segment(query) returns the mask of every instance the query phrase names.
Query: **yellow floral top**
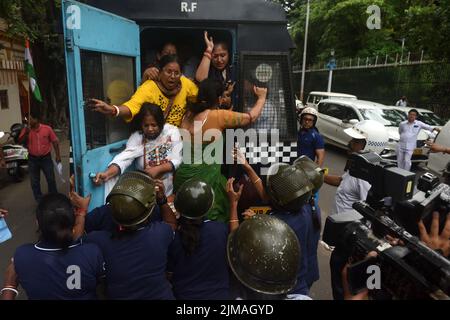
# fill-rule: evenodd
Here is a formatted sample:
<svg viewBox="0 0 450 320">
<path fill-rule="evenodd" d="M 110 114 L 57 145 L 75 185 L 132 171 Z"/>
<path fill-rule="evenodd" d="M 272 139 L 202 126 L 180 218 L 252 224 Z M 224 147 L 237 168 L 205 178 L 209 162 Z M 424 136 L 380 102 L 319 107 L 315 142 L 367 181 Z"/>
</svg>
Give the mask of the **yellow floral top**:
<svg viewBox="0 0 450 320">
<path fill-rule="evenodd" d="M 169 99 L 163 94 L 154 81 L 148 80 L 139 87 L 129 101 L 128 101 L 123 104 L 129 108 L 132 114 L 132 116 L 125 120 L 128 122 L 132 120 L 136 114 L 140 111 L 141 106 L 145 103 L 151 103 L 160 106 L 164 113 L 169 104 Z M 186 110 L 187 102 L 195 102 L 198 94 L 198 87 L 189 79 L 183 76 L 180 78 L 181 82 L 181 89 L 175 98 L 166 122 L 179 127 L 182 119 Z"/>
</svg>

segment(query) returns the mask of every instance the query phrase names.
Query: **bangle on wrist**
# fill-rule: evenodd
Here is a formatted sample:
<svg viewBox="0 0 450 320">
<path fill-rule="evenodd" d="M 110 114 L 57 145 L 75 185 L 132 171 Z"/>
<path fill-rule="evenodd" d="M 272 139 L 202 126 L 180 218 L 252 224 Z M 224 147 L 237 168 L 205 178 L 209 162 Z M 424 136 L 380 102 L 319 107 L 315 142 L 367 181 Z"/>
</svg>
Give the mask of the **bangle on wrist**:
<svg viewBox="0 0 450 320">
<path fill-rule="evenodd" d="M 75 213 L 76 216 L 82 216 L 82 217 L 86 216 L 87 212 L 87 209 L 83 208 L 76 208 Z"/>
<path fill-rule="evenodd" d="M 0 294 L 3 294 L 4 291 L 11 291 L 15 293 L 16 297 L 20 294 L 19 293 L 17 289 L 15 287 L 11 286 L 6 286 L 0 290 Z"/>
<path fill-rule="evenodd" d="M 212 57 L 211 53 L 210 53 L 206 51 L 205 51 L 203 55 L 209 59 L 210 61 L 212 58 Z"/>
<path fill-rule="evenodd" d="M 237 219 L 231 219 L 233 220 L 229 220 L 229 223 L 235 222 L 239 222 L 239 220 Z"/>
<path fill-rule="evenodd" d="M 262 181 L 261 178 L 256 179 L 254 182 L 253 180 L 253 184 L 255 184 L 260 181 Z"/>
<path fill-rule="evenodd" d="M 114 105 L 113 106 L 115 110 L 114 116 L 117 117 L 119 116 L 120 112 L 120 110 L 118 106 Z"/>
</svg>

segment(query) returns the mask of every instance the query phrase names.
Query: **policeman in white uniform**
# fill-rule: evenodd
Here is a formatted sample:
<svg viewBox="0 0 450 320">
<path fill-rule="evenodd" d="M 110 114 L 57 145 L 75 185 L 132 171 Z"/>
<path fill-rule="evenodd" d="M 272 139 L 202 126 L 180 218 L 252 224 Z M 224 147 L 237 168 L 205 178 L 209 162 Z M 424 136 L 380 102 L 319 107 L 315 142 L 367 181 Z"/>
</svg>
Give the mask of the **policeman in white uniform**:
<svg viewBox="0 0 450 320">
<path fill-rule="evenodd" d="M 399 128 L 400 140 L 397 146 L 397 159 L 398 167 L 405 170 L 410 170 L 411 166 L 411 160 L 413 152 L 416 147 L 417 143 L 417 137 L 421 129 L 432 131 L 434 130 L 439 131 L 439 128 L 434 128 L 420 121 L 416 120 L 419 112 L 415 109 L 411 109 L 408 114 L 408 119 L 400 123 Z"/>
</svg>

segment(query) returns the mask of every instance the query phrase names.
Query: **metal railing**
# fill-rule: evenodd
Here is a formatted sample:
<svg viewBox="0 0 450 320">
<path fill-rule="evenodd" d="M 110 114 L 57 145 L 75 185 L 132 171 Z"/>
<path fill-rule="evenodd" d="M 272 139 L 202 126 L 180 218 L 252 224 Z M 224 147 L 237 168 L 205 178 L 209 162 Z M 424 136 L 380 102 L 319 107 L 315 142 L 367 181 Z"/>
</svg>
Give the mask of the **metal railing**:
<svg viewBox="0 0 450 320">
<path fill-rule="evenodd" d="M 401 54 L 397 53 L 393 55 L 386 54 L 385 56 L 380 56 L 378 55 L 369 57 L 343 58 L 336 59 L 336 68 L 333 70 L 354 69 L 372 68 L 394 66 L 408 65 L 432 63 L 435 61 L 429 59 L 424 56 L 424 52 L 423 50 L 419 53 L 407 52 L 403 57 Z M 328 71 L 327 67 L 328 61 L 326 62 L 321 62 L 308 66 L 307 67 L 305 72 L 320 71 Z M 297 65 L 293 66 L 293 73 L 301 73 L 301 65 Z"/>
</svg>

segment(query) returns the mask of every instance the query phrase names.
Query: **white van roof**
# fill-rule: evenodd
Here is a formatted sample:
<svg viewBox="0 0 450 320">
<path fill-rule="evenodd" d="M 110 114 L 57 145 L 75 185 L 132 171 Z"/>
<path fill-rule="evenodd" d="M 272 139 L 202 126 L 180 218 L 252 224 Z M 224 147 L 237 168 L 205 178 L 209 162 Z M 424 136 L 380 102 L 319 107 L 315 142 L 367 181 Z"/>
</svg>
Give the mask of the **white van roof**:
<svg viewBox="0 0 450 320">
<path fill-rule="evenodd" d="M 354 95 L 341 93 L 331 92 L 312 91 L 312 92 L 309 93 L 309 95 L 315 95 L 332 97 L 341 98 L 356 99 L 358 98 Z"/>
<path fill-rule="evenodd" d="M 353 99 L 328 98 L 330 99 L 325 99 L 319 102 L 322 103 L 327 102 L 334 103 L 343 104 L 356 107 L 356 108 L 363 109 L 384 108 L 385 110 L 386 106 L 382 104 L 370 101 Z"/>
</svg>

